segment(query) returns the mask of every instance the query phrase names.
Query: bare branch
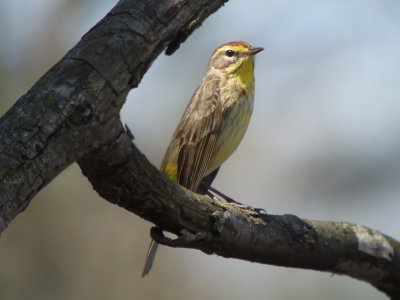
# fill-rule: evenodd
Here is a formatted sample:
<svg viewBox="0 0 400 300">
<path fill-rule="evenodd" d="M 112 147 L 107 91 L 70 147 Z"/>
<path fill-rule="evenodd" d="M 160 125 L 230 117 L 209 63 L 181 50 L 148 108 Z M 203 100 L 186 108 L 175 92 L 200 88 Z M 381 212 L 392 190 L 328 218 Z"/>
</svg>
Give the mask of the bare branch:
<svg viewBox="0 0 400 300">
<path fill-rule="evenodd" d="M 346 275 L 368 282 L 395 299 L 400 296 L 400 244 L 396 241 L 380 233 L 362 226 L 347 223 L 305 220 L 293 215 L 280 216 L 261 214 L 250 207 L 231 204 L 195 194 L 171 182 L 146 160 L 130 140 L 120 124 L 121 134 L 117 140 L 82 158 L 79 163 L 84 173 L 89 179 L 94 187 L 104 198 L 129 210 L 165 229 L 180 236 L 175 240 L 166 239 L 158 229 L 152 229 L 152 237 L 159 243 L 174 247 L 194 248 L 210 254 L 268 264 L 290 267 L 311 269 Z"/>
<path fill-rule="evenodd" d="M 400 298 L 400 244 L 389 237 L 361 226 L 344 223 L 304 220 L 292 215 L 277 216 L 261 215 L 252 208 L 230 204 L 194 194 L 171 182 L 146 160 L 131 141 L 119 120 L 119 112 L 129 90 L 138 85 L 143 75 L 157 56 L 165 49 L 171 54 L 205 18 L 226 1 L 199 0 L 187 1 L 150 0 L 139 1 L 121 0 L 106 17 L 84 36 L 80 42 L 58 63 L 41 78 L 0 120 L 0 231 L 6 227 L 16 214 L 25 208 L 36 193 L 70 164 L 77 161 L 97 192 L 106 199 L 131 211 L 167 230 L 179 235 L 178 239 L 172 241 L 164 237 L 160 231 L 153 229 L 152 236 L 163 244 L 178 247 L 189 247 L 199 249 L 205 252 L 263 263 L 318 270 L 347 275 L 370 283 L 393 298 Z"/>
<path fill-rule="evenodd" d="M 144 1 L 121 0 L 104 19 L 88 32 L 76 46 L 59 62 L 46 73 L 0 120 L 0 232 L 5 229 L 11 220 L 26 207 L 37 192 L 69 165 L 84 155 L 113 139 L 119 134 L 118 128 L 113 126 L 119 119 L 119 112 L 129 90 L 138 85 L 143 75 L 157 56 L 165 49 L 171 54 L 203 20 L 228 0 L 203 0 L 187 1 L 148 0 Z"/>
</svg>

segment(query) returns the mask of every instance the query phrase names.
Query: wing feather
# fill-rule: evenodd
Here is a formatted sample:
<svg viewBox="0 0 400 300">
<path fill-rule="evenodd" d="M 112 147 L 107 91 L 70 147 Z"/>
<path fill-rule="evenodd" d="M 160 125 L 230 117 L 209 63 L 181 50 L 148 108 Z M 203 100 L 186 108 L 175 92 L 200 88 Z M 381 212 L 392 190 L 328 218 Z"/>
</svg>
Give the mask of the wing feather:
<svg viewBox="0 0 400 300">
<path fill-rule="evenodd" d="M 180 145 L 179 149 L 177 162 L 178 166 L 178 182 L 182 185 L 191 190 L 197 190 L 202 178 L 206 176 L 207 168 L 214 150 L 221 126 L 222 118 L 222 111 L 221 102 L 219 98 L 219 80 L 207 80 L 207 77 L 193 96 L 182 118 L 176 138 L 179 138 Z"/>
</svg>

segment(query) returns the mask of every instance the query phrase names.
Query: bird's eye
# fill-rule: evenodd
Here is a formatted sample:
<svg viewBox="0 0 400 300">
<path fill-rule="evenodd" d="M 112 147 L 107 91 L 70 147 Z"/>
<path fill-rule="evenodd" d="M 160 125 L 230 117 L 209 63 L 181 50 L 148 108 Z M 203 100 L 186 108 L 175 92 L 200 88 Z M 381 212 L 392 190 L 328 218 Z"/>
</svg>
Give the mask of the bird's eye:
<svg viewBox="0 0 400 300">
<path fill-rule="evenodd" d="M 225 54 L 227 55 L 225 56 L 231 57 L 236 53 L 234 51 L 229 49 L 230 50 L 226 50 Z"/>
</svg>

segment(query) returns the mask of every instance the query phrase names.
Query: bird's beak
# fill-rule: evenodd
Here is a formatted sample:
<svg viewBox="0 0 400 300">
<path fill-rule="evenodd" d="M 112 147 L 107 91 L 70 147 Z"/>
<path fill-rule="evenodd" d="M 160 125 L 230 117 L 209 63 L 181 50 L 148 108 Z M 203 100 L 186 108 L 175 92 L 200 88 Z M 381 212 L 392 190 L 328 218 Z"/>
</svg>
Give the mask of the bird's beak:
<svg viewBox="0 0 400 300">
<path fill-rule="evenodd" d="M 252 56 L 253 56 L 258 53 L 264 50 L 264 48 L 260 47 L 254 47 L 250 48 L 247 52 L 247 55 Z"/>
</svg>

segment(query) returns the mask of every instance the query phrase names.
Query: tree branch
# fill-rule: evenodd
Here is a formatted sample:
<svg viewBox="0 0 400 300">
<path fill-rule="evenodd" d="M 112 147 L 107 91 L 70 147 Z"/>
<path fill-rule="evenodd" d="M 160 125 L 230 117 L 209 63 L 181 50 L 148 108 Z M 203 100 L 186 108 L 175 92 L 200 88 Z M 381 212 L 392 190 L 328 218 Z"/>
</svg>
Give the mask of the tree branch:
<svg viewBox="0 0 400 300">
<path fill-rule="evenodd" d="M 28 205 L 35 194 L 70 164 L 101 145 L 115 139 L 119 132 L 114 126 L 119 117 L 119 112 L 129 90 L 138 85 L 143 75 L 158 55 L 166 48 L 170 55 L 205 18 L 220 7 L 226 0 L 196 0 L 190 1 L 146 0 L 142 1 L 122 0 L 95 27 L 91 29 L 71 51 L 42 77 L 0 120 L 0 232 L 5 229 L 11 220 Z"/>
<path fill-rule="evenodd" d="M 176 240 L 166 239 L 158 229 L 151 232 L 155 239 L 164 244 L 176 247 L 189 247 L 224 256 L 283 266 L 312 269 L 348 275 L 370 283 L 393 298 L 400 298 L 400 274 L 399 243 L 388 237 L 364 227 L 345 223 L 304 220 L 292 215 L 277 216 L 261 215 L 252 208 L 230 204 L 194 194 L 171 182 L 146 160 L 131 141 L 119 120 L 119 112 L 129 90 L 138 85 L 143 75 L 157 56 L 165 49 L 171 54 L 207 16 L 221 6 L 225 1 L 197 0 L 190 1 L 146 0 L 141 1 L 121 0 L 106 17 L 84 36 L 80 42 L 58 63 L 41 78 L 0 120 L 0 231 L 6 227 L 16 214 L 25 208 L 36 193 L 72 162 L 77 161 L 97 192 L 104 198 L 133 212 L 167 230 L 180 235 Z"/>
<path fill-rule="evenodd" d="M 156 224 L 162 228 L 178 235 L 176 240 L 166 239 L 158 229 L 153 229 L 151 235 L 159 243 L 170 246 L 198 249 L 208 254 L 216 254 L 226 257 L 280 266 L 310 269 L 351 276 L 369 283 L 394 299 L 400 297 L 400 244 L 391 238 L 380 233 L 362 226 L 348 223 L 306 220 L 293 215 L 280 216 L 261 214 L 250 207 L 231 204 L 195 194 L 172 182 L 161 174 L 145 158 L 130 140 L 128 133 L 120 126 L 121 134 L 117 140 L 100 148 L 94 152 L 82 158 L 79 163 L 84 174 L 88 177 L 96 191 L 104 198 L 129 210 Z"/>
</svg>

